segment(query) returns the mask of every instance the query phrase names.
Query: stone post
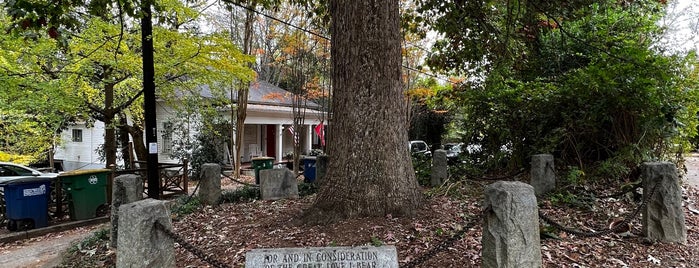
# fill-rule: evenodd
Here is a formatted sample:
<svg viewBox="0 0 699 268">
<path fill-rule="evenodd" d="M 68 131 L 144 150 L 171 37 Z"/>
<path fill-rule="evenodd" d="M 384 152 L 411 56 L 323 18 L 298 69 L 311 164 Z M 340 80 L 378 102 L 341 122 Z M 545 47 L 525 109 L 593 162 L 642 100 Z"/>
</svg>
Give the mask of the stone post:
<svg viewBox="0 0 699 268">
<path fill-rule="evenodd" d="M 262 200 L 275 200 L 287 198 L 298 198 L 298 185 L 293 172 L 286 168 L 282 168 L 280 169 L 272 169 L 260 170 L 260 188 Z"/>
<path fill-rule="evenodd" d="M 530 178 L 531 176 L 530 184 L 532 185 L 537 196 L 543 195 L 555 189 L 556 182 L 554 164 L 554 159 L 552 155 L 548 154 L 538 154 L 532 156 L 531 165 Z"/>
<path fill-rule="evenodd" d="M 218 205 L 221 195 L 221 169 L 220 165 L 211 163 L 207 163 L 202 165 L 201 169 L 201 173 L 198 197 L 203 205 L 209 205 L 214 206 Z"/>
<path fill-rule="evenodd" d="M 641 176 L 643 180 L 643 197 L 645 201 L 655 188 L 655 192 L 642 211 L 642 232 L 644 236 L 652 240 L 657 240 L 663 242 L 674 242 L 684 244 L 687 242 L 687 229 L 685 223 L 684 211 L 682 207 L 682 193 L 675 164 L 670 162 L 648 162 L 643 164 Z"/>
<path fill-rule="evenodd" d="M 439 149 L 434 152 L 432 163 L 430 185 L 434 187 L 442 185 L 448 177 L 448 166 L 447 159 L 446 150 Z"/>
<path fill-rule="evenodd" d="M 538 208 L 533 186 L 520 182 L 513 182 L 499 181 L 487 186 L 485 190 L 485 198 L 484 223 L 482 235 L 482 267 L 542 267 L 541 256 L 541 250 L 539 234 Z"/>
<path fill-rule="evenodd" d="M 119 207 L 126 204 L 138 201 L 142 199 L 144 190 L 143 185 L 143 180 L 140 176 L 132 174 L 127 174 L 125 175 L 121 175 L 115 178 L 113 182 L 112 189 L 111 217 L 110 246 L 114 248 L 117 247 L 119 213 Z"/>
<path fill-rule="evenodd" d="M 325 177 L 327 170 L 328 160 L 329 160 L 327 155 L 318 155 L 316 159 L 316 178 L 315 182 L 317 183 Z"/>
<path fill-rule="evenodd" d="M 172 229 L 172 225 L 170 217 L 170 213 L 166 206 L 166 202 L 152 199 L 143 200 L 123 205 L 119 209 L 119 226 L 129 226 L 129 228 L 123 228 L 119 231 L 118 240 L 116 268 L 138 267 L 151 268 L 170 267 L 175 267 L 175 257 L 174 242 L 171 238 L 161 231 L 155 229 L 154 224 L 158 222 L 168 229 Z"/>
</svg>

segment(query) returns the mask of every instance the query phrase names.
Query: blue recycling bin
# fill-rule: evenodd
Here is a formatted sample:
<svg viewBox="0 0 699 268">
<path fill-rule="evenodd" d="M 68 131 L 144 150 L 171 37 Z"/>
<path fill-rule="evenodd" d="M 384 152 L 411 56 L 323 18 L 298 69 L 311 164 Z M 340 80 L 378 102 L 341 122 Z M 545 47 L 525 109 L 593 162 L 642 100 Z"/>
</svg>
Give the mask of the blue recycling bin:
<svg viewBox="0 0 699 268">
<path fill-rule="evenodd" d="M 316 177 L 316 157 L 304 157 L 303 160 L 303 166 L 304 182 L 306 182 L 311 183 L 315 181 Z"/>
<path fill-rule="evenodd" d="M 7 228 L 11 231 L 25 230 L 44 227 L 48 226 L 48 205 L 50 198 L 50 186 L 51 178 L 35 177 L 27 177 L 13 180 L 2 183 L 6 205 L 6 217 L 8 221 Z"/>
</svg>

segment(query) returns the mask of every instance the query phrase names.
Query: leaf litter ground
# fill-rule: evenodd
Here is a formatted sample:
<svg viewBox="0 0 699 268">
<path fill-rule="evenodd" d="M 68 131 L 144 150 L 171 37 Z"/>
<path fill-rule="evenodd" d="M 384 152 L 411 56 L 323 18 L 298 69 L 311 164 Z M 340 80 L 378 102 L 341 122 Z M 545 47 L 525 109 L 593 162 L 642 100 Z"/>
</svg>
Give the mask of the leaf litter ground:
<svg viewBox="0 0 699 268">
<path fill-rule="evenodd" d="M 411 218 L 388 215 L 384 217 L 347 220 L 324 226 L 295 224 L 297 217 L 314 202 L 315 194 L 294 200 L 262 201 L 223 204 L 217 207 L 204 207 L 188 215 L 172 219 L 174 230 L 192 244 L 213 257 L 234 267 L 243 267 L 246 251 L 256 248 L 350 246 L 369 245 L 394 245 L 398 251 L 398 258 L 401 265 L 421 256 L 462 229 L 468 221 L 475 220 L 476 224 L 451 246 L 435 254 L 417 267 L 480 267 L 482 221 L 481 217 L 482 189 L 489 182 L 477 181 L 468 181 L 455 184 L 448 188 L 425 190 L 429 197 L 416 216 Z M 631 235 L 612 234 L 598 237 L 585 238 L 554 231 L 551 238 L 542 239 L 542 260 L 545 267 L 699 267 L 699 258 L 693 251 L 699 248 L 699 217 L 694 206 L 699 200 L 699 190 L 685 185 L 683 194 L 688 244 L 653 243 L 638 236 L 641 226 L 638 218 L 631 222 Z M 540 209 L 561 224 L 584 231 L 598 231 L 607 227 L 607 221 L 630 214 L 639 202 L 628 196 L 616 199 L 608 198 L 594 201 L 591 207 L 584 208 L 541 202 Z M 104 242 L 84 246 L 65 255 L 63 264 L 59 267 L 114 266 L 116 255 Z M 209 267 L 202 261 L 176 244 L 177 267 Z M 20 246 L 25 242 L 16 242 L 0 246 L 0 250 Z M 224 183 L 224 187 L 231 189 L 237 186 Z"/>
</svg>

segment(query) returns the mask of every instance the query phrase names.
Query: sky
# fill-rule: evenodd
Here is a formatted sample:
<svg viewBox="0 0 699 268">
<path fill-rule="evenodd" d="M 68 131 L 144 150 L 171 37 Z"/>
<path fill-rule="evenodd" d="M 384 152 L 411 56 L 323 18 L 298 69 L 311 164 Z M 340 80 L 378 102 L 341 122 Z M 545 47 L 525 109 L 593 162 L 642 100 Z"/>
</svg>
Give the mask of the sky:
<svg viewBox="0 0 699 268">
<path fill-rule="evenodd" d="M 685 51 L 692 49 L 699 50 L 699 0 L 672 0 L 668 8 L 668 15 L 661 23 L 669 27 L 668 35 L 660 43 L 664 43 L 667 48 L 674 52 Z"/>
</svg>

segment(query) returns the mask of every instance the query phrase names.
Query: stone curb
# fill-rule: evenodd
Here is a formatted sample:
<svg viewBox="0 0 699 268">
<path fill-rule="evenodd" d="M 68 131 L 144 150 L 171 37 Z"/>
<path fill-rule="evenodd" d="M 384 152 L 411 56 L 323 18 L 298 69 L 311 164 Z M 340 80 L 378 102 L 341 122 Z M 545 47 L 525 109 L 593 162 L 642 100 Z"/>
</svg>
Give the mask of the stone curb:
<svg viewBox="0 0 699 268">
<path fill-rule="evenodd" d="M 54 225 L 48 227 L 29 230 L 25 231 L 15 232 L 5 235 L 0 236 L 0 243 L 7 243 L 16 241 L 35 237 L 55 232 L 63 231 L 79 227 L 98 224 L 101 223 L 109 222 L 110 219 L 108 215 L 96 218 L 78 221 L 73 221 L 60 224 Z"/>
</svg>

